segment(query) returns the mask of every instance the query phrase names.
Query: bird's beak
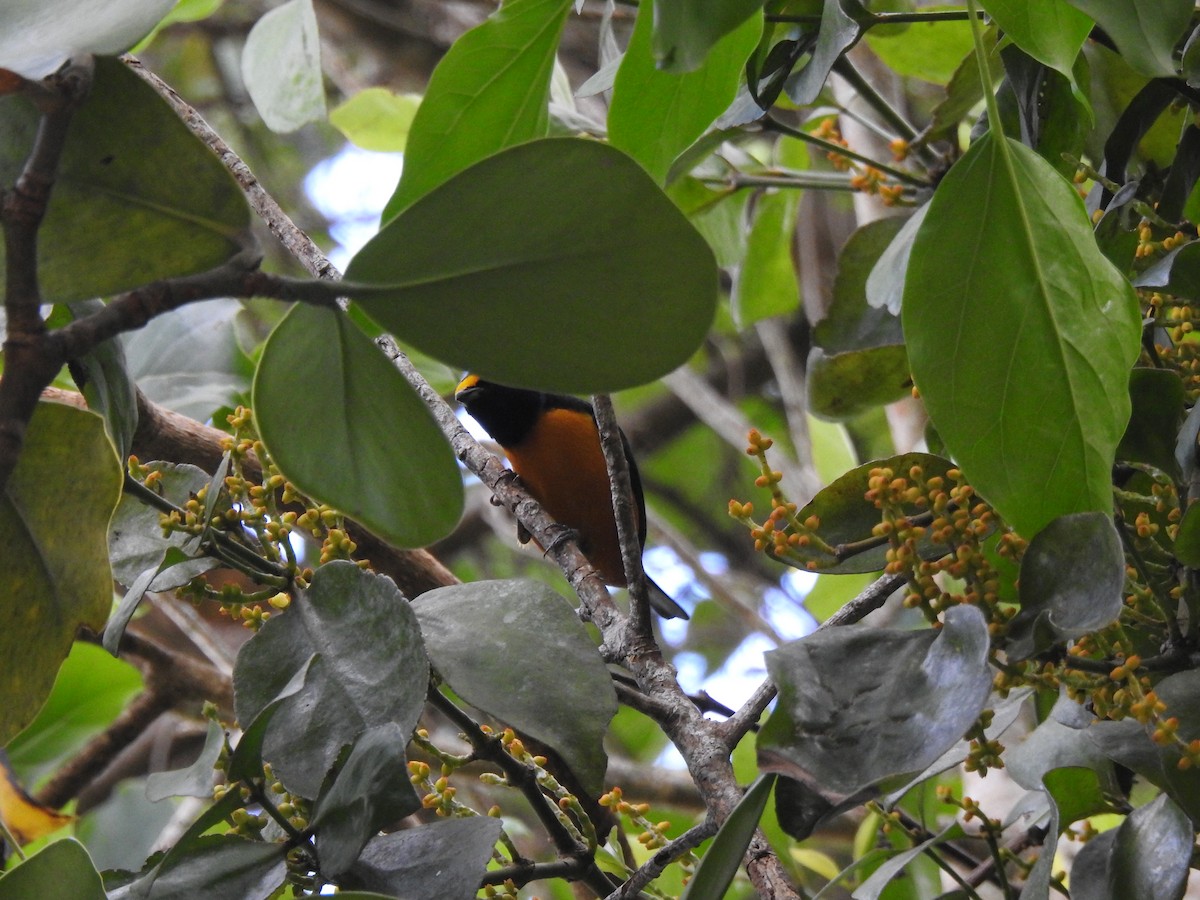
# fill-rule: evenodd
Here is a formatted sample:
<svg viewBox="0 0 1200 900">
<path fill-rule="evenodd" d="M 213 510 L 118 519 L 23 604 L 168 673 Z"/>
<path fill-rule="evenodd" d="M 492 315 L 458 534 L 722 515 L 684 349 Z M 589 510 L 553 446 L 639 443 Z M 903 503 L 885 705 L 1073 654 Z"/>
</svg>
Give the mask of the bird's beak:
<svg viewBox="0 0 1200 900">
<path fill-rule="evenodd" d="M 460 381 L 455 390 L 455 399 L 459 402 L 465 405 L 469 403 L 472 397 L 476 395 L 480 391 L 479 382 L 479 377 L 474 374 L 468 374 Z"/>
</svg>

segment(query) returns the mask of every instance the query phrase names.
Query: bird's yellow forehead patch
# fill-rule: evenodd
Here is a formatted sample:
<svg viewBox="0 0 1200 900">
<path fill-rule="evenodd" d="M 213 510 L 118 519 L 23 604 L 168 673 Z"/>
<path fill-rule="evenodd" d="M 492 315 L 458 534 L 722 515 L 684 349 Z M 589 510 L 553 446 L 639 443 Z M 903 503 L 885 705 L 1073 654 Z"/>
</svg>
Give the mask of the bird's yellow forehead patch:
<svg viewBox="0 0 1200 900">
<path fill-rule="evenodd" d="M 472 373 L 467 373 L 462 379 L 455 388 L 455 394 L 456 396 L 463 391 L 478 384 L 479 380 L 479 376 Z"/>
</svg>

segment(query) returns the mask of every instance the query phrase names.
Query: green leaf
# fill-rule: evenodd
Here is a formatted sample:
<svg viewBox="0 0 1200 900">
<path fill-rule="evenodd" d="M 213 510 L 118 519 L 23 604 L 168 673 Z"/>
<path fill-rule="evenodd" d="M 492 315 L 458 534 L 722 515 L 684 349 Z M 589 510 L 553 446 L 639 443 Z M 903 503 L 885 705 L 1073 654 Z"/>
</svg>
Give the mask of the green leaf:
<svg viewBox="0 0 1200 900">
<path fill-rule="evenodd" d="M 1193 0 L 1163 0 L 1150 4 L 1136 0 L 1066 0 L 1094 20 L 1115 43 L 1122 56 L 1137 70 L 1147 76 L 1173 76 L 1178 72 L 1173 56 L 1175 46 L 1184 35 L 1194 10 Z"/>
<path fill-rule="evenodd" d="M 912 381 L 909 371 L 907 353 L 903 345 L 892 345 L 828 354 L 818 346 L 810 351 L 805 371 L 808 405 L 813 415 L 833 420 L 847 420 L 873 407 L 881 406 L 911 395 Z"/>
<path fill-rule="evenodd" d="M 107 55 L 124 52 L 149 32 L 175 6 L 175 0 L 114 0 L 105 4 L 103 16 L 95 16 L 96 9 L 91 0 L 8 0 L 0 9 L 0 67 L 16 72 L 26 78 L 36 80 L 51 74 L 72 55 L 87 53 Z"/>
<path fill-rule="evenodd" d="M 1085 512 L 1058 517 L 1033 537 L 1021 562 L 1019 579 L 1021 610 L 1011 624 L 1008 652 L 1011 659 L 1020 660 L 1041 652 L 1053 644 L 1099 630 L 1114 621 L 1124 607 L 1125 561 L 1123 546 L 1109 513 Z"/>
<path fill-rule="evenodd" d="M 534 141 L 496 154 L 451 179 L 391 221 L 348 265 L 346 290 L 383 327 L 432 356 L 499 382 L 574 393 L 608 392 L 652 381 L 686 361 L 706 337 L 716 304 L 717 274 L 710 250 L 686 219 L 629 157 L 599 142 L 567 138 Z M 488 241 L 478 240 L 480 222 L 488 223 Z M 361 292 L 352 281 L 373 286 Z"/>
<path fill-rule="evenodd" d="M 38 241 L 39 271 L 44 302 L 63 302 L 118 293 L 163 278 L 196 273 L 221 264 L 241 248 L 249 225 L 249 211 L 239 187 L 219 160 L 188 129 L 152 88 L 116 59 L 101 58 L 96 61 L 94 84 L 89 97 L 72 118 L 69 135 Z M 32 106 L 21 97 L 0 98 L 0 185 L 13 185 L 32 145 L 37 118 Z"/>
<path fill-rule="evenodd" d="M 432 666 L 465 701 L 557 750 L 592 797 L 602 792 L 607 759 L 601 741 L 616 710 L 616 698 L 609 674 L 588 633 L 563 597 L 545 585 L 521 579 L 455 585 L 426 592 L 413 601 Z M 520 666 L 511 665 L 512 648 L 526 644 L 529 634 L 536 634 L 540 653 L 524 655 Z"/>
<path fill-rule="evenodd" d="M 147 398 L 160 405 L 201 422 L 207 422 L 216 410 L 243 402 L 250 388 L 251 363 L 238 345 L 237 321 L 245 309 L 238 300 L 217 299 L 193 304 L 154 318 L 144 327 L 122 336 L 129 372 Z"/>
<path fill-rule="evenodd" d="M 340 880 L 343 885 L 378 892 L 389 897 L 436 897 L 442 900 L 473 900 L 503 823 L 497 818 L 475 817 L 444 820 L 377 837 L 369 841 L 356 862 Z M 344 892 L 339 897 L 353 896 Z"/>
<path fill-rule="evenodd" d="M 296 595 L 285 613 L 274 615 L 239 652 L 234 673 L 235 707 L 239 722 L 249 723 L 285 690 L 299 671 L 309 670 L 303 689 L 286 698 L 268 728 L 263 752 L 290 791 L 315 799 L 326 773 L 346 744 L 371 727 L 396 722 L 405 734 L 411 732 L 422 709 L 428 681 L 428 666 L 418 624 L 410 606 L 389 579 L 369 573 L 346 561 L 336 561 L 317 568 L 309 589 Z"/>
<path fill-rule="evenodd" d="M 501 150 L 547 134 L 550 83 L 559 36 L 572 0 L 509 0 L 481 24 L 457 39 L 434 71 L 410 130 L 401 180 L 382 215 L 385 222 L 455 174 Z"/>
<path fill-rule="evenodd" d="M 1084 845 L 1071 869 L 1071 896 L 1080 900 L 1124 900 L 1128 898 L 1154 898 L 1158 900 L 1181 900 L 1187 887 L 1189 862 L 1193 849 L 1193 828 L 1187 816 L 1164 794 L 1131 813 L 1118 828 L 1103 834 Z"/>
<path fill-rule="evenodd" d="M 304 492 L 345 513 L 399 548 L 426 545 L 446 535 L 460 519 L 463 499 L 461 477 L 450 449 L 427 406 L 379 350 L 346 316 L 329 309 L 296 304 L 276 327 L 263 350 L 254 384 L 254 410 L 261 437 L 282 473 Z"/>
<path fill-rule="evenodd" d="M 1175 558 L 1182 564 L 1189 567 L 1200 567 L 1200 505 L 1193 504 L 1184 511 L 1174 542 Z"/>
<path fill-rule="evenodd" d="M 781 191 L 760 196 L 754 208 L 754 220 L 749 232 L 744 262 L 738 269 L 730 302 L 735 320 L 742 329 L 762 319 L 794 312 L 800 303 L 800 289 L 792 253 L 799 195 L 797 191 Z"/>
<path fill-rule="evenodd" d="M 0 877 L 0 900 L 29 900 L 33 898 L 70 898 L 74 900 L 106 900 L 103 883 L 86 850 L 77 840 L 70 838 L 51 843 L 35 855 Z"/>
<path fill-rule="evenodd" d="M 421 802 L 409 780 L 404 751 L 410 735 L 393 722 L 367 729 L 355 742 L 345 762 L 317 800 L 310 826 L 316 833 L 322 873 L 328 876 L 339 875 L 351 867 L 370 838 L 389 824 L 397 822 L 421 808 Z"/>
<path fill-rule="evenodd" d="M 735 875 L 762 816 L 776 779 L 774 774 L 767 774 L 758 778 L 749 788 L 722 825 L 683 894 L 680 900 L 723 900 Z"/>
<path fill-rule="evenodd" d="M 422 99 L 418 94 L 396 94 L 382 87 L 371 87 L 360 91 L 332 110 L 329 115 L 330 123 L 355 145 L 367 150 L 379 152 L 404 152 L 415 115 Z"/>
<path fill-rule="evenodd" d="M 660 67 L 669 72 L 689 72 L 699 67 L 719 41 L 757 13 L 764 5 L 763 0 L 656 0 L 653 4 L 653 54 Z"/>
<path fill-rule="evenodd" d="M 225 743 L 225 732 L 218 722 L 209 719 L 205 742 L 196 760 L 186 768 L 163 772 L 154 772 L 149 775 L 146 786 L 146 797 L 155 802 L 175 796 L 199 797 L 210 800 L 213 795 L 214 769 Z"/>
<path fill-rule="evenodd" d="M 1069 824 L 1091 816 L 1111 811 L 1112 805 L 1107 801 L 1097 770 L 1085 767 L 1064 767 L 1045 773 L 1044 782 L 1047 792 L 1052 796 L 1059 811 L 1060 823 Z"/>
<path fill-rule="evenodd" d="M 964 60 L 974 69 L 976 64 L 969 55 L 973 47 L 969 22 L 962 21 L 925 21 L 901 25 L 874 27 L 867 32 L 865 39 L 873 52 L 893 71 L 901 75 L 914 77 L 940 85 L 948 85 Z M 923 12 L 951 8 L 934 5 L 921 7 Z"/>
<path fill-rule="evenodd" d="M 246 39 L 241 58 L 241 71 L 246 90 L 263 120 L 271 130 L 280 133 L 291 133 L 309 122 L 323 118 L 326 112 L 317 20 L 311 0 L 290 0 L 271 9 L 256 22 Z"/>
<path fill-rule="evenodd" d="M 1030 56 L 1060 73 L 1074 84 L 1073 66 L 1081 48 L 1093 25 L 1091 19 L 1072 6 L 1068 0 L 980 0 L 980 4 L 995 21 L 1006 36 Z"/>
<path fill-rule="evenodd" d="M 109 554 L 115 580 L 123 586 L 132 586 L 145 571 L 158 567 L 171 547 L 195 551 L 196 538 L 191 535 L 176 531 L 166 538 L 162 534 L 159 511 L 126 493 L 121 499 L 109 527 Z M 185 464 L 150 462 L 146 467 L 159 475 L 155 488 L 162 497 L 180 508 L 210 483 L 210 477 L 199 468 Z M 161 592 L 181 586 L 196 576 L 217 567 L 218 561 L 202 556 L 160 572 L 149 585 L 147 590 Z"/>
<path fill-rule="evenodd" d="M 1131 286 L 1098 251 L 1079 194 L 1031 149 L 991 132 L 975 143 L 939 184 L 909 259 L 902 315 L 912 372 L 937 431 L 969 480 L 1016 530 L 1031 537 L 1055 517 L 1073 512 L 1111 510 L 1111 470 L 1115 449 L 1129 418 L 1128 372 L 1140 349 L 1140 315 Z"/>
<path fill-rule="evenodd" d="M 5 749 L 9 761 L 29 785 L 34 785 L 77 752 L 88 739 L 105 728 L 123 711 L 129 700 L 142 689 L 142 680 L 139 671 L 127 663 L 113 658 L 97 645 L 77 642 L 60 668 L 50 695 L 32 723 L 13 739 Z"/>
<path fill-rule="evenodd" d="M 667 189 L 667 194 L 709 244 L 720 268 L 732 268 L 741 264 L 747 252 L 748 235 L 745 226 L 745 213 L 750 197 L 749 191 L 732 191 L 726 188 L 713 189 L 694 177 L 685 175 L 671 182 Z"/>
<path fill-rule="evenodd" d="M 984 97 L 984 86 L 981 80 L 979 67 L 973 55 L 967 55 L 951 76 L 946 88 L 946 96 L 933 110 L 929 124 L 922 134 L 922 143 L 926 145 L 939 140 L 944 140 L 954 135 L 960 123 L 977 105 Z M 983 40 L 988 66 L 988 91 L 1004 72 L 1000 54 L 995 51 L 998 39 L 997 29 L 993 25 L 984 31 Z"/>
<path fill-rule="evenodd" d="M 1132 370 L 1129 387 L 1131 398 L 1132 412 L 1129 424 L 1116 451 L 1116 458 L 1123 461 L 1145 463 L 1170 473 L 1177 469 L 1174 435 L 1178 434 L 1185 398 L 1183 384 L 1178 373 L 1170 370 L 1140 367 Z"/>
<path fill-rule="evenodd" d="M 851 802 L 873 788 L 922 770 L 958 741 L 977 718 L 989 695 L 992 678 L 988 663 L 988 628 L 981 613 L 974 607 L 960 606 L 947 609 L 941 631 L 884 629 L 855 625 L 818 632 L 766 654 L 768 672 L 779 689 L 778 705 L 758 735 L 760 767 L 804 781 L 834 803 Z"/>
<path fill-rule="evenodd" d="M 912 220 L 921 214 L 919 210 L 911 219 L 891 217 L 870 222 L 853 233 L 841 250 L 829 305 L 813 331 L 813 344 L 831 353 L 902 344 L 903 336 L 899 318 L 886 304 L 871 302 L 869 281 L 885 256 L 898 253 L 903 233 L 912 228 Z M 896 272 L 888 275 L 888 279 L 896 278 L 902 290 L 904 261 L 896 263 Z"/>
<path fill-rule="evenodd" d="M 107 526 L 119 496 L 122 473 L 100 418 L 92 413 L 53 403 L 39 403 L 29 424 L 21 456 L 5 491 L 0 496 L 0 546 L 6 547 L 6 564 L 0 568 L 0 594 L 6 598 L 0 613 L 0 691 L 6 699 L 0 711 L 0 746 L 31 722 L 50 692 L 56 674 L 82 624 L 101 631 L 112 602 L 112 577 L 107 554 Z"/>
<path fill-rule="evenodd" d="M 612 145 L 627 152 L 643 165 L 656 182 L 663 183 L 674 159 L 692 144 L 733 101 L 746 60 L 756 47 L 762 31 L 761 15 L 753 15 L 717 42 L 694 71 L 675 72 L 658 68 L 652 53 L 656 6 L 645 4 L 640 7 L 628 48 L 616 76 L 608 118 L 608 135 Z"/>
</svg>

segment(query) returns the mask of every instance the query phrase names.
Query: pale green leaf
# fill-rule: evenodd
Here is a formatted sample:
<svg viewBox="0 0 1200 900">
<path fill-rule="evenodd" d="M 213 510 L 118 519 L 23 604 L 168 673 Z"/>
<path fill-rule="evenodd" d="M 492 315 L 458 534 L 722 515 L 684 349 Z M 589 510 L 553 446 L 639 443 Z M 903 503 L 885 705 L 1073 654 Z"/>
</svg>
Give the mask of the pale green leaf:
<svg viewBox="0 0 1200 900">
<path fill-rule="evenodd" d="M 456 173 L 498 151 L 547 134 L 550 82 L 560 32 L 572 0 L 510 0 L 481 24 L 458 39 L 434 71 L 410 130 L 401 180 L 382 217 L 386 221 Z"/>
<path fill-rule="evenodd" d="M 109 0 L 104 4 L 103 15 L 97 15 L 94 0 L 6 0 L 0 7 L 0 68 L 8 69 L 30 79 L 40 79 L 52 73 L 72 55 L 87 53 L 106 55 L 123 52 L 148 33 L 175 6 L 175 0 Z"/>
<path fill-rule="evenodd" d="M 271 130 L 280 133 L 291 133 L 309 122 L 325 117 L 325 103 L 317 21 L 311 0 L 289 0 L 267 12 L 251 29 L 242 52 L 242 77 L 250 97 L 263 120 Z"/>
<path fill-rule="evenodd" d="M 616 77 L 608 119 L 609 139 L 613 145 L 627 152 L 641 163 L 656 181 L 663 182 L 675 158 L 699 138 L 733 100 L 747 59 L 756 47 L 762 32 L 762 16 L 753 15 L 714 45 L 698 69 L 680 74 L 659 69 L 652 54 L 653 7 L 644 3 L 639 11 L 630 43 Z"/>
<path fill-rule="evenodd" d="M 367 150 L 379 152 L 404 152 L 412 124 L 421 100 L 420 94 L 396 94 L 382 87 L 371 87 L 359 92 L 331 111 L 329 115 L 330 122 L 349 140 L 357 146 Z"/>
</svg>

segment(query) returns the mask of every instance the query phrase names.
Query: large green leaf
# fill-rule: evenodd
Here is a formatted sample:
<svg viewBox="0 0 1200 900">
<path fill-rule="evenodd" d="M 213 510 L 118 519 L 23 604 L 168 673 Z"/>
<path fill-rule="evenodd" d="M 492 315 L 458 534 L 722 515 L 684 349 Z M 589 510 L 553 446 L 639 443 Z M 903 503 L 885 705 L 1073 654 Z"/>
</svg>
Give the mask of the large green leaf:
<svg viewBox="0 0 1200 900">
<path fill-rule="evenodd" d="M 257 21 L 246 39 L 242 54 L 241 69 L 246 89 L 264 122 L 275 132 L 288 133 L 325 115 L 324 85 L 320 61 L 318 25 L 311 0 L 289 0 L 282 5 L 272 8 Z"/>
<path fill-rule="evenodd" d="M 822 91 L 834 63 L 859 40 L 870 15 L 858 0 L 824 0 L 822 16 L 815 45 L 806 64 L 792 73 L 784 85 L 789 97 L 799 106 L 811 104 Z"/>
<path fill-rule="evenodd" d="M 992 679 L 988 663 L 988 629 L 982 615 L 975 607 L 959 606 L 947 610 L 941 631 L 881 629 L 857 625 L 819 632 L 771 651 L 766 657 L 768 670 L 779 691 L 779 704 L 758 735 L 759 760 L 763 769 L 802 780 L 836 804 L 870 789 L 920 771 L 955 744 L 976 719 L 988 697 Z"/>
<path fill-rule="evenodd" d="M 1115 43 L 1123 56 L 1135 69 L 1147 76 L 1173 76 L 1177 70 L 1173 57 L 1174 46 L 1183 36 L 1194 10 L 1193 0 L 1159 0 L 1149 3 L 1139 0 L 1066 0 L 1095 20 Z"/>
<path fill-rule="evenodd" d="M 26 432 L 24 449 L 6 490 L 0 496 L 0 546 L 5 547 L 5 565 L 0 568 L 0 594 L 6 598 L 0 613 L 0 691 L 6 700 L 0 710 L 0 746 L 32 720 L 50 692 L 59 667 L 68 654 L 79 625 L 86 625 L 98 632 L 102 629 L 112 601 L 112 578 L 107 555 L 107 526 L 119 496 L 122 472 L 99 416 L 64 405 L 44 403 L 38 405 Z"/>
<path fill-rule="evenodd" d="M 1111 508 L 1110 472 L 1115 449 L 1129 417 L 1128 376 L 1139 349 L 1140 317 L 1132 287 L 1099 252 L 1078 193 L 1032 150 L 991 132 L 975 143 L 939 185 L 911 252 L 901 315 L 913 374 L 937 431 L 969 479 L 1015 529 L 1031 537 L 1059 514 Z"/>
<path fill-rule="evenodd" d="M 653 58 L 652 46 L 656 7 L 648 3 L 640 7 L 628 48 L 616 76 L 608 118 L 608 132 L 611 143 L 636 158 L 659 183 L 663 182 L 672 163 L 729 105 L 736 93 L 743 67 L 758 43 L 762 30 L 762 15 L 753 15 L 717 42 L 697 69 L 680 73 L 660 69 Z"/>
<path fill-rule="evenodd" d="M 1073 63 L 1093 25 L 1090 18 L 1069 4 L 1068 0 L 980 0 L 981 4 L 1008 37 L 1030 56 L 1057 71 L 1074 83 Z"/>
<path fill-rule="evenodd" d="M 105 3 L 103 15 L 97 16 L 93 0 L 7 0 L 0 8 L 0 68 L 8 69 L 30 79 L 40 79 L 52 73 L 72 55 L 85 53 L 114 54 L 127 50 L 150 31 L 175 6 L 175 0 L 111 0 Z"/>
<path fill-rule="evenodd" d="M 238 250 L 249 223 L 249 211 L 241 191 L 221 162 L 197 139 L 148 85 L 116 59 L 97 59 L 94 84 L 89 97 L 74 116 L 47 213 L 39 232 L 39 271 L 44 299 L 53 303 L 117 293 L 162 278 L 198 272 L 220 264 Z M 30 150 L 37 118 L 31 105 L 21 97 L 0 98 L 0 184 L 7 187 L 15 181 Z"/>
<path fill-rule="evenodd" d="M 616 710 L 616 699 L 609 674 L 586 630 L 564 599 L 550 588 L 531 580 L 478 582 L 441 588 L 423 594 L 413 602 L 433 666 L 460 697 L 477 707 L 556 749 L 593 797 L 601 792 L 607 760 L 601 741 Z M 526 643 L 536 633 L 539 653 L 523 655 L 520 666 L 511 665 L 512 649 Z"/>
<path fill-rule="evenodd" d="M 70 898 L 74 900 L 105 900 L 106 896 L 101 878 L 84 847 L 73 838 L 51 843 L 35 855 L 0 878 L 0 900 L 29 900 L 33 898 Z"/>
<path fill-rule="evenodd" d="M 452 178 L 393 219 L 350 263 L 346 275 L 349 292 L 375 321 L 424 352 L 495 381 L 574 393 L 608 392 L 654 380 L 687 360 L 706 336 L 716 304 L 717 273 L 710 249 L 686 219 L 629 156 L 598 142 L 555 137 L 504 150 Z"/>
<path fill-rule="evenodd" d="M 559 34 L 572 0 L 510 0 L 481 24 L 456 40 L 434 71 L 413 122 L 406 145 L 404 169 L 398 187 L 382 214 L 385 222 L 448 178 L 497 151 L 547 134 L 550 81 Z M 487 219 L 473 219 L 472 228 L 477 230 Z"/>
<path fill-rule="evenodd" d="M 328 309 L 298 304 L 279 323 L 264 348 L 254 383 L 254 411 L 261 436 L 281 471 L 306 493 L 340 510 L 398 547 L 424 546 L 448 533 L 458 521 L 462 508 L 462 484 L 455 460 L 428 408 L 381 352 L 346 316 Z"/>
<path fill-rule="evenodd" d="M 654 57 L 661 68 L 673 72 L 693 71 L 704 62 L 711 49 L 726 35 L 740 26 L 764 6 L 763 0 L 656 0 L 653 4 L 653 45 Z"/>
<path fill-rule="evenodd" d="M 281 695 L 288 693 L 267 730 L 263 752 L 290 790 L 315 799 L 326 773 L 342 749 L 366 729 L 395 722 L 406 735 L 412 730 L 424 704 L 429 672 L 419 628 L 411 607 L 388 578 L 368 573 L 349 562 L 337 561 L 318 568 L 308 590 L 298 594 L 285 613 L 273 616 L 239 653 L 234 672 L 235 706 L 239 721 L 246 725 Z M 307 669 L 303 687 L 297 691 L 292 680 Z"/>
</svg>

